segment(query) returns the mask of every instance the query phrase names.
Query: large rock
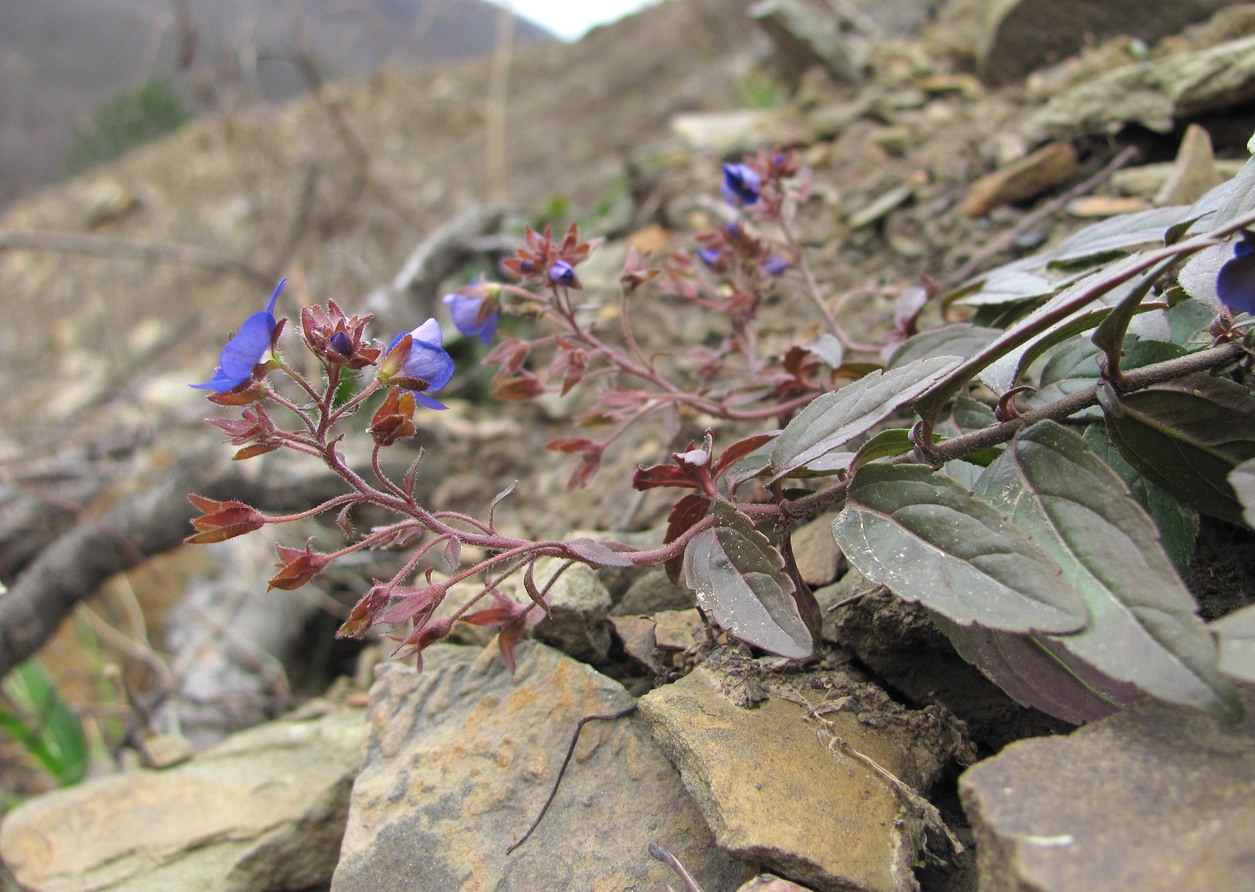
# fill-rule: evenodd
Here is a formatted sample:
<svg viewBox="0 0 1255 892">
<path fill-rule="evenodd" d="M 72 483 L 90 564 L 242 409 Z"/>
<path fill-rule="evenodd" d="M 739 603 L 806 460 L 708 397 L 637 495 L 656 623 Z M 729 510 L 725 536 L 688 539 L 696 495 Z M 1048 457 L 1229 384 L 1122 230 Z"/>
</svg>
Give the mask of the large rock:
<svg viewBox="0 0 1255 892">
<path fill-rule="evenodd" d="M 914 791 L 928 788 L 962 744 L 961 734 L 941 709 L 913 712 L 891 705 L 883 693 L 830 672 L 782 683 L 756 678 L 751 667 L 707 664 L 680 680 L 647 694 L 640 708 L 713 827 L 720 846 L 741 857 L 762 863 L 779 874 L 819 890 L 918 890 L 914 869 L 924 860 L 925 849 L 942 858 L 951 857 L 944 828 Z"/>
<path fill-rule="evenodd" d="M 389 663 L 372 688 L 365 764 L 354 787 L 349 823 L 333 885 L 334 892 L 411 892 L 415 890 L 663 889 L 678 882 L 669 868 L 648 854 L 651 841 L 672 852 L 705 889 L 733 889 L 753 873 L 719 850 L 698 808 L 639 718 L 589 724 L 551 807 L 531 839 L 511 854 L 505 850 L 525 833 L 545 803 L 579 719 L 587 715 L 612 713 L 633 704 L 632 698 L 615 682 L 541 644 L 526 641 L 519 646 L 517 673 L 512 677 L 493 646 L 482 650 L 441 644 L 426 651 L 424 672 Z"/>
<path fill-rule="evenodd" d="M 1152 41 L 1177 32 L 1187 25 L 1205 20 L 1221 8 L 1235 4 L 1238 0 L 1184 0 L 1155 4 L 1151 12 L 1144 0 L 1053 0 L 1047 3 L 1036 0 L 996 0 L 988 5 L 983 36 L 978 52 L 980 72 L 991 83 L 1005 83 L 1021 78 L 1035 69 L 1061 60 L 1076 53 L 1093 39 L 1121 35 Z"/>
<path fill-rule="evenodd" d="M 1194 52 L 1185 52 L 1122 67 L 1081 84 L 1058 95 L 1029 119 L 1025 128 L 1030 139 L 1037 141 L 1053 137 L 1111 133 L 1132 122 L 1157 132 L 1169 133 L 1180 120 L 1239 106 L 1255 97 L 1255 36 L 1248 36 Z"/>
<path fill-rule="evenodd" d="M 189 762 L 165 771 L 144 770 L 111 775 L 29 801 L 9 814 L 0 828 L 0 855 L 22 888 L 34 892 L 168 892 L 277 892 L 325 887 L 333 872 L 347 817 L 349 795 L 365 731 L 362 710 L 336 709 L 312 720 L 281 720 L 240 733 Z"/>
<path fill-rule="evenodd" d="M 1068 736 L 1019 741 L 963 773 L 959 791 L 976 836 L 981 889 L 1080 892 L 1102 889 L 1148 892 L 1238 892 L 1255 887 L 1255 717 L 1229 728 L 1196 711 L 1154 703 L 1088 725 Z M 1255 707 L 1255 694 L 1247 693 L 1248 712 Z"/>
</svg>

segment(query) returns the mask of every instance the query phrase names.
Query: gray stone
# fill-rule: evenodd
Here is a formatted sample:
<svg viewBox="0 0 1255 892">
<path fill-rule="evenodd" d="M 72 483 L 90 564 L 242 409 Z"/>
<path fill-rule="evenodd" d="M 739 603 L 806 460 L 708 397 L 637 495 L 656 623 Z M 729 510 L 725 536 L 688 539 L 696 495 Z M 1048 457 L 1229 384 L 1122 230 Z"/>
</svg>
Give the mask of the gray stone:
<svg viewBox="0 0 1255 892">
<path fill-rule="evenodd" d="M 1177 120 L 1236 106 L 1255 98 L 1255 35 L 1194 52 L 1176 54 L 1159 59 L 1128 65 L 1079 85 L 1055 97 L 1045 107 L 1031 117 L 1024 128 L 1031 140 L 1112 132 L 1129 123 L 1138 123 L 1155 132 L 1171 132 Z"/>
<path fill-rule="evenodd" d="M 817 587 L 827 585 L 837 578 L 842 558 L 841 552 L 832 534 L 832 524 L 835 514 L 826 512 L 795 531 L 792 537 L 792 548 L 799 573 L 808 586 Z"/>
<path fill-rule="evenodd" d="M 821 890 L 918 890 L 913 870 L 926 845 L 941 856 L 950 842 L 936 815 L 913 791 L 930 785 L 958 745 L 959 737 L 940 711 L 912 714 L 889 703 L 887 696 L 830 671 L 777 683 L 705 664 L 686 677 L 646 695 L 639 703 L 660 744 L 675 762 L 724 849 L 740 857 L 760 863 L 783 876 Z M 733 702 L 733 698 L 758 704 L 748 710 Z M 747 701 L 747 685 L 757 690 Z"/>
<path fill-rule="evenodd" d="M 1191 205 L 1211 189 L 1222 182 L 1217 166 L 1211 139 L 1207 130 L 1195 123 L 1187 127 L 1169 177 L 1155 197 L 1155 203 L 1160 206 Z"/>
<path fill-rule="evenodd" d="M 610 627 L 606 619 L 612 604 L 610 595 L 594 569 L 584 564 L 571 564 L 548 589 L 546 596 L 548 614 L 535 626 L 534 636 L 581 660 L 594 663 L 604 661 L 610 648 Z M 537 589 L 544 590 L 552 576 L 565 563 L 557 559 L 542 559 L 536 563 L 534 578 Z M 502 583 L 502 592 L 522 604 L 529 601 L 520 573 Z"/>
<path fill-rule="evenodd" d="M 718 849 L 700 811 L 638 717 L 588 724 L 551 808 L 529 841 L 509 855 L 505 850 L 527 830 L 546 800 L 580 717 L 619 711 L 634 702 L 619 684 L 541 644 L 522 642 L 513 678 L 492 647 L 482 650 L 440 644 L 426 651 L 424 672 L 389 663 L 372 688 L 366 762 L 353 789 L 349 823 L 333 885 L 334 892 L 408 892 L 419 890 L 662 889 L 677 879 L 668 867 L 648 855 L 651 840 L 670 850 L 705 889 L 734 889 L 752 873 Z"/>
<path fill-rule="evenodd" d="M 816 66 L 822 67 L 838 83 L 858 84 L 862 79 L 862 69 L 868 54 L 867 41 L 856 34 L 842 31 L 838 20 L 831 9 L 799 0 L 763 0 L 750 8 L 750 16 L 772 41 L 774 48 L 770 61 L 781 80 L 791 91 L 797 89 L 806 71 Z"/>
<path fill-rule="evenodd" d="M 1010 165 L 981 178 L 971 185 L 963 204 L 963 212 L 972 218 L 982 216 L 997 207 L 1030 200 L 1070 180 L 1078 170 L 1078 157 L 1075 148 L 1068 142 L 1060 141 L 1051 143 Z"/>
<path fill-rule="evenodd" d="M 1189 24 L 1206 20 L 1219 9 L 1235 4 L 1236 0 L 1184 0 L 1156 5 L 1150 15 L 1144 0 L 1056 0 L 1049 2 L 1034 0 L 997 0 L 989 5 L 984 22 L 984 33 L 979 50 L 979 68 L 983 77 L 994 83 L 1006 83 L 1017 79 L 1040 67 L 1057 62 L 1080 51 L 1088 41 L 1119 35 L 1151 41 L 1176 33 Z"/>
<path fill-rule="evenodd" d="M 169 892 L 276 892 L 326 886 L 334 869 L 347 816 L 350 787 L 360 761 L 360 746 L 365 733 L 362 710 L 337 709 L 313 720 L 282 720 L 241 732 L 189 762 L 165 771 L 143 770 L 106 776 L 26 802 L 8 815 L 0 829 L 0 856 L 24 889 L 40 892 Z"/>
<path fill-rule="evenodd" d="M 1255 887 L 1255 717 L 1235 726 L 1223 726 L 1200 712 L 1161 704 L 1148 704 L 1083 727 L 1068 736 L 1022 740 L 967 770 L 960 778 L 960 795 L 976 836 L 981 890 L 1050 890 L 1054 892 L 1090 892 L 1097 889 L 1135 889 L 1141 892 L 1243 892 Z M 1255 709 L 1255 693 L 1246 692 L 1248 714 Z"/>
<path fill-rule="evenodd" d="M 611 613 L 620 616 L 628 616 L 654 613 L 663 610 L 681 610 L 695 606 L 696 599 L 692 592 L 672 581 L 663 569 L 657 568 L 646 572 L 630 586 L 619 603 L 615 605 Z"/>
</svg>

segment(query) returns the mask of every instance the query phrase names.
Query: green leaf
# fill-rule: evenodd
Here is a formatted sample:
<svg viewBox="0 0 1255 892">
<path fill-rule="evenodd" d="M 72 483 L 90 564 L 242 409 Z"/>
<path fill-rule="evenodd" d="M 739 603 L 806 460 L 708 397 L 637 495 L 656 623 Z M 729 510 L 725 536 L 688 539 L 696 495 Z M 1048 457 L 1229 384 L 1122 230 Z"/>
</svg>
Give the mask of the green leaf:
<svg viewBox="0 0 1255 892">
<path fill-rule="evenodd" d="M 1037 631 L 1074 632 L 1086 624 L 1085 608 L 1055 562 L 990 504 L 971 495 L 959 484 L 920 465 L 866 465 L 858 470 L 849 489 L 846 506 L 833 522 L 833 534 L 852 565 L 872 581 L 886 586 L 903 599 L 919 603 L 961 625 L 979 624 L 986 627 L 1022 632 Z"/>
<path fill-rule="evenodd" d="M 1187 209 L 1179 206 L 1169 206 L 1116 216 L 1092 224 L 1077 232 L 1057 246 L 1051 253 L 1053 262 L 1071 263 L 1145 245 L 1164 243 L 1164 235 L 1168 228 L 1180 222 Z"/>
<path fill-rule="evenodd" d="M 985 328 L 965 323 L 956 323 L 922 332 L 909 338 L 894 351 L 888 363 L 890 369 L 900 368 L 922 359 L 963 356 L 981 350 L 999 336 L 1001 332 L 997 329 Z"/>
<path fill-rule="evenodd" d="M 1109 435 L 1127 461 L 1167 492 L 1198 511 L 1237 524 L 1243 523 L 1243 510 L 1227 478 L 1236 465 L 1255 457 L 1255 401 L 1245 388 L 1233 382 L 1201 373 L 1180 380 L 1118 396 L 1108 391 L 1102 402 Z"/>
<path fill-rule="evenodd" d="M 1243 510 L 1243 520 L 1248 527 L 1255 528 L 1255 458 L 1239 464 L 1230 474 L 1228 480 L 1234 491 Z"/>
<path fill-rule="evenodd" d="M 961 358 L 953 356 L 942 356 L 917 361 L 885 372 L 876 371 L 834 392 L 822 394 L 805 407 L 784 429 L 774 443 L 771 459 L 775 479 L 779 479 L 843 445 L 853 438 L 865 432 L 924 393 L 938 380 L 961 363 Z"/>
<path fill-rule="evenodd" d="M 684 584 L 696 594 L 699 606 L 718 625 L 747 643 L 787 658 L 806 659 L 814 654 L 814 639 L 797 606 L 794 584 L 785 571 L 783 557 L 764 535 L 755 529 L 751 519 L 723 500 L 716 504 L 714 526 L 697 534 L 685 549 L 683 567 Z"/>
<path fill-rule="evenodd" d="M 1009 329 L 990 344 L 946 374 L 932 387 L 915 401 L 915 411 L 930 425 L 935 423 L 946 403 L 961 391 L 972 377 L 1000 358 L 1032 340 L 1058 323 L 1063 322 L 1113 290 L 1170 257 L 1184 258 L 1210 245 L 1205 238 L 1125 258 L 1073 284 Z"/>
<path fill-rule="evenodd" d="M 36 660 L 28 660 L 17 667 L 4 682 L 5 690 L 24 715 L 19 715 L 0 709 L 0 726 L 23 745 L 61 785 L 76 784 L 86 777 L 89 759 L 88 743 L 80 722 L 69 705 L 60 695 L 52 679 Z"/>
<path fill-rule="evenodd" d="M 957 299 L 955 303 L 966 306 L 997 306 L 1022 303 L 1047 297 L 1067 283 L 1054 279 L 1049 279 L 1021 268 L 1003 267 L 990 272 L 973 292 Z"/>
<path fill-rule="evenodd" d="M 1205 710 L 1229 719 L 1241 712 L 1235 691 L 1217 672 L 1215 645 L 1196 613 L 1197 606 L 1162 547 L 1154 522 L 1135 502 L 1116 473 L 1088 448 L 1083 438 L 1054 422 L 1044 420 L 1022 432 L 1000 459 L 988 468 L 975 491 L 1009 514 L 1016 527 L 1026 532 L 1059 565 L 1084 602 L 1088 613 L 1088 627 L 1077 633 L 1048 640 L 1113 680 L 1129 683 L 1160 699 Z"/>
<path fill-rule="evenodd" d="M 1116 301 L 1111 312 L 1101 322 L 1090 339 L 1108 355 L 1108 364 L 1110 368 L 1119 368 L 1121 352 L 1129 326 L 1138 312 L 1142 309 L 1141 304 L 1155 282 L 1175 264 L 1175 259 L 1167 259 L 1132 283 L 1127 292 Z"/>
<path fill-rule="evenodd" d="M 987 629 L 979 626 L 961 627 L 933 613 L 934 622 L 963 658 L 979 668 L 984 675 L 1020 704 L 1031 707 L 1073 724 L 1079 724 L 1112 715 L 1136 696 L 1136 689 L 1119 690 L 1117 695 L 1105 694 L 1095 690 L 1048 650 L 1037 636 Z"/>
<path fill-rule="evenodd" d="M 1221 305 L 1216 286 L 1220 268 L 1235 256 L 1236 239 L 1209 247 L 1201 251 L 1184 264 L 1178 276 L 1178 283 L 1192 297 L 1208 306 L 1213 318 L 1219 312 Z"/>
<path fill-rule="evenodd" d="M 1170 337 L 1173 342 L 1188 348 L 1199 349 L 1209 346 L 1212 340 L 1209 331 L 1210 327 L 1217 315 L 1217 309 L 1201 300 L 1188 298 L 1170 307 L 1166 314 L 1170 329 Z"/>
<path fill-rule="evenodd" d="M 1108 436 L 1102 424 L 1092 424 L 1085 428 L 1083 436 L 1091 450 L 1120 476 L 1136 500 L 1150 515 L 1158 528 L 1165 550 L 1177 568 L 1183 572 L 1187 569 L 1193 552 L 1199 529 L 1198 513 L 1167 493 L 1139 472 L 1125 460 Z"/>
<path fill-rule="evenodd" d="M 1228 676 L 1246 684 L 1255 684 L 1255 605 L 1249 605 L 1212 622 L 1208 627 L 1218 637 L 1219 659 L 1219 670 Z"/>
</svg>

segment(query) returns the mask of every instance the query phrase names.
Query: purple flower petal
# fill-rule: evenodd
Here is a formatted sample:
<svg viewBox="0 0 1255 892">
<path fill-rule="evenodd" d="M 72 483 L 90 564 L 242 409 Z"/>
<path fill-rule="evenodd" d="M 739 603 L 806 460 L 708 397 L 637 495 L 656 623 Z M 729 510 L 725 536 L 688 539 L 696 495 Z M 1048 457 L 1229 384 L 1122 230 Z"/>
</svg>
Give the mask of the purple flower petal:
<svg viewBox="0 0 1255 892">
<path fill-rule="evenodd" d="M 1255 244 L 1249 234 L 1244 233 L 1242 239 L 1235 247 L 1235 256 L 1221 266 L 1217 280 L 1217 293 L 1221 301 L 1236 314 L 1243 313 L 1255 314 Z"/>
<path fill-rule="evenodd" d="M 196 389 L 208 389 L 220 393 L 232 390 L 251 380 L 254 367 L 262 361 L 271 348 L 276 321 L 273 312 L 278 296 L 286 284 L 286 279 L 282 279 L 272 294 L 265 310 L 249 316 L 241 326 L 238 334 L 231 338 L 222 350 L 218 365 L 212 378 L 205 382 L 189 385 Z"/>
<path fill-rule="evenodd" d="M 730 164 L 723 164 L 723 180 L 721 191 L 726 201 L 734 207 L 739 207 L 756 204 L 760 197 L 761 179 L 758 173 L 744 163 Z"/>
</svg>

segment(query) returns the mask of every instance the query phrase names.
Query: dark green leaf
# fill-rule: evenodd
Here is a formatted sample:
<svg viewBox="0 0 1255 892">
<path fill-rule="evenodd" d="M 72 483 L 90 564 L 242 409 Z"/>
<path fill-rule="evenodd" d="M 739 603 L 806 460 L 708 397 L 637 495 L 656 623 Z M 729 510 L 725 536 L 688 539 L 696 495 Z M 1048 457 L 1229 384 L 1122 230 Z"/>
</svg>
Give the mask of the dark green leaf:
<svg viewBox="0 0 1255 892">
<path fill-rule="evenodd" d="M 833 523 L 834 536 L 853 566 L 872 581 L 886 586 L 907 601 L 918 602 L 962 625 L 974 624 L 1020 632 L 1037 631 L 1074 632 L 1086 624 L 1085 609 L 1076 592 L 1060 574 L 1059 566 L 989 503 L 973 496 L 957 483 L 922 466 L 868 464 L 857 471 L 849 490 L 846 506 Z"/>
<path fill-rule="evenodd" d="M 785 571 L 783 557 L 764 535 L 755 529 L 751 520 L 725 500 L 716 505 L 714 526 L 697 534 L 685 549 L 683 568 L 685 585 L 696 594 L 699 606 L 717 624 L 745 642 L 778 655 L 793 659 L 805 659 L 813 655 L 814 639 L 797 607 L 794 584 Z"/>
<path fill-rule="evenodd" d="M 1211 311 L 1213 317 L 1219 312 L 1221 304 L 1216 287 L 1217 280 L 1221 266 L 1235 256 L 1236 239 L 1204 249 L 1194 256 L 1183 266 L 1178 276 L 1178 283 L 1190 296 L 1206 305 Z"/>
<path fill-rule="evenodd" d="M 1050 279 L 1024 269 L 1004 267 L 990 272 L 974 292 L 958 299 L 956 303 L 966 306 L 989 306 L 1020 303 L 1044 298 L 1054 293 L 1066 283 Z"/>
<path fill-rule="evenodd" d="M 981 350 L 1001 334 L 998 330 L 971 325 L 967 323 L 955 323 L 914 335 L 899 346 L 890 359 L 888 365 L 890 369 L 903 367 L 920 360 L 936 357 L 949 357 L 964 356 Z"/>
<path fill-rule="evenodd" d="M 1079 724 L 1111 715 L 1124 705 L 1129 705 L 1137 691 L 1128 686 L 1112 695 L 1100 693 L 1080 678 L 1046 648 L 1037 636 L 987 629 L 979 626 L 965 627 L 957 625 L 934 613 L 933 620 L 964 659 L 978 667 L 982 673 L 1020 704 L 1032 707 L 1070 723 Z"/>
<path fill-rule="evenodd" d="M 1234 523 L 1243 523 L 1242 507 L 1226 477 L 1239 463 L 1255 457 L 1255 402 L 1245 388 L 1235 383 L 1200 373 L 1187 378 L 1103 400 L 1108 434 L 1127 461 L 1168 493 L 1203 513 Z"/>
<path fill-rule="evenodd" d="M 5 690 L 24 714 L 20 716 L 0 709 L 0 725 L 24 746 L 61 785 L 70 785 L 83 780 L 87 772 L 89 757 L 88 743 L 80 721 L 58 691 L 52 679 L 36 660 L 28 660 L 18 666 L 5 681 Z"/>
<path fill-rule="evenodd" d="M 1129 326 L 1141 307 L 1142 302 L 1156 281 L 1168 271 L 1175 263 L 1175 257 L 1165 260 L 1142 276 L 1130 283 L 1131 287 L 1115 303 L 1110 314 L 1103 319 L 1090 339 L 1107 354 L 1110 368 L 1119 368 L 1121 352 Z"/>
<path fill-rule="evenodd" d="M 1163 244 L 1165 231 L 1179 222 L 1188 211 L 1185 207 L 1169 206 L 1112 217 L 1090 225 L 1077 232 L 1060 244 L 1051 252 L 1053 261 L 1070 263 L 1144 245 Z"/>
<path fill-rule="evenodd" d="M 992 408 L 984 403 L 965 395 L 960 395 L 955 400 L 951 420 L 956 430 L 960 434 L 969 433 L 989 427 L 997 423 L 997 419 Z"/>
<path fill-rule="evenodd" d="M 850 466 L 856 469 L 864 463 L 878 459 L 906 454 L 914 448 L 914 444 L 910 438 L 910 430 L 901 428 L 895 428 L 878 432 L 859 449 Z M 934 435 L 934 442 L 940 442 L 943 438 Z"/>
<path fill-rule="evenodd" d="M 933 384 L 962 361 L 956 356 L 943 356 L 919 361 L 884 372 L 876 371 L 836 391 L 820 395 L 790 422 L 775 440 L 771 458 L 774 479 L 779 479 L 849 442 L 853 438 L 867 431 L 928 390 Z"/>
<path fill-rule="evenodd" d="M 1216 671 L 1216 647 L 1196 613 L 1197 606 L 1160 544 L 1158 530 L 1112 469 L 1090 450 L 1082 437 L 1051 421 L 1040 422 L 1020 433 L 1000 460 L 989 467 L 974 491 L 1008 513 L 1012 521 L 1054 559 L 1084 601 L 1090 620 L 1084 631 L 1048 639 L 1055 653 L 1072 654 L 1115 682 L 1129 683 L 1161 699 L 1233 718 L 1240 710 L 1235 691 Z"/>
<path fill-rule="evenodd" d="M 1183 571 L 1188 567 L 1199 529 L 1198 513 L 1170 495 L 1145 477 L 1126 461 L 1107 435 L 1102 424 L 1091 424 L 1085 429 L 1084 437 L 1091 450 L 1119 475 L 1137 501 L 1151 516 L 1158 528 L 1165 550 L 1179 571 Z"/>
<path fill-rule="evenodd" d="M 1172 306 L 1166 313 L 1170 328 L 1170 336 L 1172 341 L 1185 347 L 1197 349 L 1209 346 L 1211 340 L 1209 329 L 1217 314 L 1217 310 L 1203 301 L 1194 299 L 1186 299 Z"/>
</svg>

